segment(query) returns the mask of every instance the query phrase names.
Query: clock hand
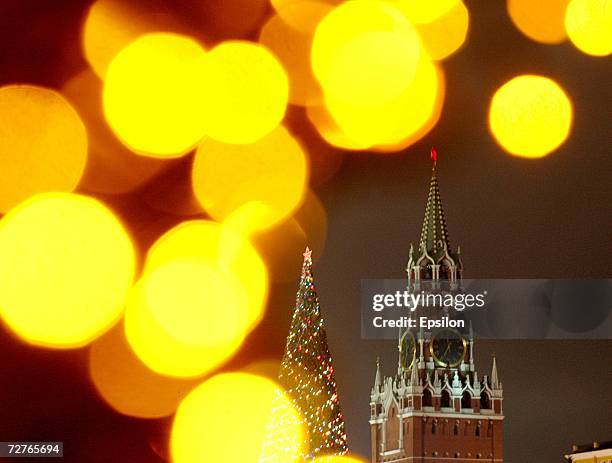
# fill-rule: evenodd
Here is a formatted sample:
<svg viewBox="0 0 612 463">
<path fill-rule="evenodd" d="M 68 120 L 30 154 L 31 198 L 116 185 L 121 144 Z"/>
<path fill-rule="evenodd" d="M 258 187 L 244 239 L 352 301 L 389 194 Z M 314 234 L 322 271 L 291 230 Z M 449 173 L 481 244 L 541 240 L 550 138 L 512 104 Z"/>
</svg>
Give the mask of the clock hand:
<svg viewBox="0 0 612 463">
<path fill-rule="evenodd" d="M 450 351 L 450 343 L 451 342 L 447 341 L 446 346 L 446 348 L 444 352 L 443 356 L 446 356 Z"/>
</svg>

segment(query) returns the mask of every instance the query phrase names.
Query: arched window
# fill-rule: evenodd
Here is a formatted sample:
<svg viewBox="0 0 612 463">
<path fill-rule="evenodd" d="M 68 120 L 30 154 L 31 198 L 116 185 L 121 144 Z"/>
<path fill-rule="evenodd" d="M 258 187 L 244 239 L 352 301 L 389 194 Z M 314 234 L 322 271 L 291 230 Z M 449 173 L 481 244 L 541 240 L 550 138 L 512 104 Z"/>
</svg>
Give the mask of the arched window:
<svg viewBox="0 0 612 463">
<path fill-rule="evenodd" d="M 489 395 L 486 391 L 482 391 L 481 393 L 480 400 L 481 409 L 490 409 L 490 399 Z"/>
<path fill-rule="evenodd" d="M 433 404 L 432 395 L 431 390 L 427 389 L 425 389 L 423 393 L 423 406 L 432 406 Z"/>
<path fill-rule="evenodd" d="M 432 279 L 433 275 L 432 265 L 431 262 L 426 259 L 425 259 L 421 262 L 420 267 L 420 273 L 421 271 L 420 278 L 421 280 L 425 280 Z"/>
<path fill-rule="evenodd" d="M 457 423 L 455 423 L 453 431 L 453 433 L 455 436 L 459 435 L 459 424 Z"/>
<path fill-rule="evenodd" d="M 434 422 L 432 422 L 431 431 L 432 435 L 435 435 L 437 432 L 437 424 L 434 420 Z"/>
<path fill-rule="evenodd" d="M 481 425 L 479 424 L 478 423 L 475 429 L 475 435 L 476 437 L 480 437 L 481 435 Z"/>
<path fill-rule="evenodd" d="M 471 394 L 466 390 L 463 394 L 462 396 L 461 407 L 464 409 L 472 408 L 471 398 Z"/>
<path fill-rule="evenodd" d="M 451 399 L 450 394 L 447 390 L 443 390 L 441 396 L 441 407 L 447 407 L 447 408 L 451 407 Z"/>
<path fill-rule="evenodd" d="M 446 260 L 444 260 L 441 264 L 439 270 L 439 276 L 440 280 L 450 280 L 452 272 L 450 267 L 450 263 Z"/>
</svg>

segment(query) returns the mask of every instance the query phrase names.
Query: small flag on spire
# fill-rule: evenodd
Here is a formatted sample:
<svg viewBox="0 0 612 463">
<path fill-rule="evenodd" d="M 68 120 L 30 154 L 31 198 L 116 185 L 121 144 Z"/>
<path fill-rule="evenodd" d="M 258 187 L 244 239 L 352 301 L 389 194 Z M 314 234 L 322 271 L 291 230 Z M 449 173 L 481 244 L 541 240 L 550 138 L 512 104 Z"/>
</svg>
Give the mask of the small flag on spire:
<svg viewBox="0 0 612 463">
<path fill-rule="evenodd" d="M 434 147 L 432 147 L 430 151 L 430 155 L 433 162 L 435 165 L 437 162 L 437 153 Z"/>
</svg>

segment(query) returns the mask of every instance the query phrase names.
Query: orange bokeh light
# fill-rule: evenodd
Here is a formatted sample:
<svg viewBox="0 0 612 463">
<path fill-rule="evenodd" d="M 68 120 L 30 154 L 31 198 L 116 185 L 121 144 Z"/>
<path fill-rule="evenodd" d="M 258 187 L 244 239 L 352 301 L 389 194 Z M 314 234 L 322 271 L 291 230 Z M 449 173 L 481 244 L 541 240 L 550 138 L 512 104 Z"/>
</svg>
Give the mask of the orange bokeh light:
<svg viewBox="0 0 612 463">
<path fill-rule="evenodd" d="M 83 174 L 87 160 L 87 135 L 85 127 L 77 112 L 65 98 L 54 90 L 28 85 L 10 85 L 0 88 L 0 160 L 0 171 L 4 179 L 0 183 L 0 212 L 6 212 L 12 207 L 34 194 L 51 191 L 60 192 L 70 192 L 77 188 Z"/>
<path fill-rule="evenodd" d="M 168 416 L 174 413 L 180 402 L 201 380 L 186 380 L 159 375 L 146 367 L 136 356 L 129 346 L 125 337 L 123 326 L 121 323 L 92 344 L 89 349 L 89 369 L 90 377 L 96 389 L 108 405 L 121 414 L 141 418 L 159 418 Z"/>
<path fill-rule="evenodd" d="M 62 90 L 66 96 L 75 106 L 83 119 L 87 131 L 89 142 L 89 154 L 84 174 L 79 187 L 85 190 L 98 193 L 115 194 L 123 194 L 132 191 L 140 186 L 164 169 L 166 165 L 163 160 L 139 156 L 124 146 L 114 135 L 104 119 L 101 99 L 102 91 L 102 83 L 92 70 L 85 70 L 78 74 L 65 84 Z"/>
</svg>

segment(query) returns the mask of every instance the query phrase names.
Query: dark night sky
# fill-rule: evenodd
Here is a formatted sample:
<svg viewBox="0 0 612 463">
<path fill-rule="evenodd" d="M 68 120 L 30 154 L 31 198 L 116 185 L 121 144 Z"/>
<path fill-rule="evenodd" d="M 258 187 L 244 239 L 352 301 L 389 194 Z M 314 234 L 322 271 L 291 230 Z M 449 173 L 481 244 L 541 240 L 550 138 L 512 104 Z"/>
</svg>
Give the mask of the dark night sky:
<svg viewBox="0 0 612 463">
<path fill-rule="evenodd" d="M 447 80 L 447 95 L 441 121 L 427 137 L 403 153 L 389 155 L 351 154 L 331 181 L 316 189 L 327 210 L 329 227 L 325 252 L 315 265 L 315 277 L 327 325 L 352 450 L 369 456 L 369 393 L 374 378 L 375 358 L 380 355 L 386 374 L 392 374 L 397 357 L 393 341 L 365 341 L 360 338 L 359 288 L 361 278 L 402 278 L 410 241 L 418 241 L 430 174 L 429 147 L 434 144 L 439 152 L 438 176 L 452 245 L 461 244 L 466 274 L 470 278 L 544 278 L 611 277 L 612 179 L 610 103 L 612 99 L 612 67 L 610 59 L 586 57 L 569 44 L 551 46 L 537 45 L 521 35 L 510 23 L 502 0 L 466 1 L 471 14 L 471 29 L 466 47 L 444 63 Z M 480 341 L 475 345 L 478 373 L 487 374 L 492 351 L 496 351 L 505 398 L 505 456 L 508 463 L 557 462 L 573 443 L 612 438 L 612 400 L 609 390 L 612 379 L 612 341 Z M 0 440 L 64 440 L 75 452 L 64 461 L 97 462 L 124 462 L 160 462 L 147 443 L 163 432 L 165 423 L 129 419 L 115 414 L 96 397 L 86 377 L 85 350 L 60 353 L 27 348 L 0 331 Z M 0 7 L 0 85 L 21 80 L 57 87 L 84 66 L 78 50 L 78 27 L 87 2 L 5 1 Z M 555 78 L 574 100 L 575 118 L 570 139 L 553 155 L 533 162 L 504 155 L 486 131 L 487 106 L 494 89 L 518 73 L 540 73 Z M 281 354 L 297 287 L 297 282 L 273 287 L 267 318 L 229 369 L 260 355 Z"/>
</svg>

